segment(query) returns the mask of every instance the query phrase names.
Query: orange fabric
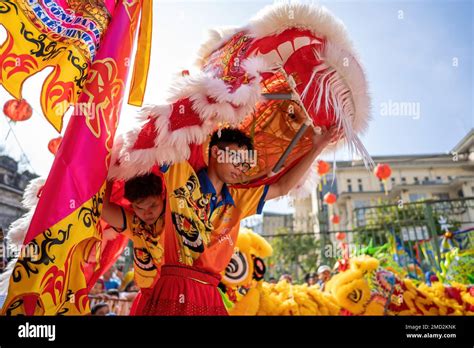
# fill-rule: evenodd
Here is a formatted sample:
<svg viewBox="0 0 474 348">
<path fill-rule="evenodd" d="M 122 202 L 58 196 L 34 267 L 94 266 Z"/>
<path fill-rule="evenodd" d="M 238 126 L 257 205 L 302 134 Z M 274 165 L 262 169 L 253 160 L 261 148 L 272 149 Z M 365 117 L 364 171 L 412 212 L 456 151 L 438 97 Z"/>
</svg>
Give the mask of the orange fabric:
<svg viewBox="0 0 474 348">
<path fill-rule="evenodd" d="M 185 161 L 170 166 L 164 173 L 164 177 L 168 194 L 165 216 L 165 264 L 172 265 L 178 264 L 192 266 L 214 274 L 219 274 L 225 269 L 234 251 L 241 219 L 256 213 L 260 203 L 264 198 L 265 186 L 250 188 L 227 188 L 235 204 L 223 204 L 216 207 L 211 213 L 211 204 L 212 194 L 202 194 L 199 178 L 189 163 Z"/>
</svg>

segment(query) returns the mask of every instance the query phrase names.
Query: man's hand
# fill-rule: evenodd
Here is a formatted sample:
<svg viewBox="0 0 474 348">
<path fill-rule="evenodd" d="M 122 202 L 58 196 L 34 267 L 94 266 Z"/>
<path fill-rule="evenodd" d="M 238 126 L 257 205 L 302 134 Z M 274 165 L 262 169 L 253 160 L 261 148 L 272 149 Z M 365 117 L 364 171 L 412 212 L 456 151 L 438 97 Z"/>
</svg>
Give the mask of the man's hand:
<svg viewBox="0 0 474 348">
<path fill-rule="evenodd" d="M 336 125 L 332 125 L 329 129 L 324 126 L 320 127 L 321 131 L 319 134 L 314 128 L 313 130 L 314 132 L 312 140 L 313 140 L 313 149 L 320 150 L 322 151 L 329 143 L 337 140 L 341 138 L 343 134 L 342 129 L 338 131 Z"/>
<path fill-rule="evenodd" d="M 270 200 L 285 195 L 298 183 L 317 157 L 330 142 L 340 139 L 343 134 L 342 129 L 338 131 L 337 126 L 333 126 L 328 129 L 325 127 L 321 127 L 321 131 L 319 134 L 314 131 L 313 140 L 313 148 L 304 158 L 276 182 L 270 186 L 266 196 L 266 200 Z"/>
</svg>

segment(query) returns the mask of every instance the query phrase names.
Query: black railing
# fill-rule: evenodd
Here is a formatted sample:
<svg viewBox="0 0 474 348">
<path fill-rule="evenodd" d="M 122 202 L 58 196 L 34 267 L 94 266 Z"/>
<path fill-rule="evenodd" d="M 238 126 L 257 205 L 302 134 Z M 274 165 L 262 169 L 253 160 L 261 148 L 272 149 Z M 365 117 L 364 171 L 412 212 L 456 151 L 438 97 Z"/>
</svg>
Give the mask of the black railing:
<svg viewBox="0 0 474 348">
<path fill-rule="evenodd" d="M 406 268 L 407 272 L 412 272 L 413 263 L 421 264 L 426 268 L 435 271 L 439 271 L 439 265 L 443 258 L 443 252 L 440 247 L 441 241 L 447 231 L 452 233 L 474 227 L 474 197 L 435 201 L 430 200 L 401 204 L 390 204 L 364 207 L 355 209 L 352 213 L 354 218 L 352 229 L 345 229 L 329 230 L 327 222 L 327 214 L 323 212 L 318 220 L 311 217 L 295 217 L 293 228 L 281 228 L 263 235 L 272 243 L 276 238 L 282 238 L 290 236 L 314 236 L 320 249 L 318 263 L 333 263 L 337 258 L 324 252 L 338 248 L 342 242 L 352 246 L 351 253 L 356 253 L 370 244 L 374 246 L 381 246 L 388 243 L 405 253 L 406 261 L 398 264 Z M 466 234 L 467 242 L 463 247 L 474 248 L 474 231 Z M 414 276 L 419 279 L 419 275 L 415 272 Z"/>
</svg>

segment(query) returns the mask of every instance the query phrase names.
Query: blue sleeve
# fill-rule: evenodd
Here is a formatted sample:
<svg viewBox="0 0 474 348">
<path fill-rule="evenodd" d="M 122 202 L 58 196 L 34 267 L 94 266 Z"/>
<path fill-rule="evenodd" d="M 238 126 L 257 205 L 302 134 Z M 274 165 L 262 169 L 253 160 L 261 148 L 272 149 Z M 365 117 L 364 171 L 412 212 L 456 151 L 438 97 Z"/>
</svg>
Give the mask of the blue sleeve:
<svg viewBox="0 0 474 348">
<path fill-rule="evenodd" d="M 258 205 L 257 208 L 257 214 L 261 214 L 264 206 L 267 193 L 268 193 L 269 185 L 265 185 L 263 192 Z"/>
</svg>

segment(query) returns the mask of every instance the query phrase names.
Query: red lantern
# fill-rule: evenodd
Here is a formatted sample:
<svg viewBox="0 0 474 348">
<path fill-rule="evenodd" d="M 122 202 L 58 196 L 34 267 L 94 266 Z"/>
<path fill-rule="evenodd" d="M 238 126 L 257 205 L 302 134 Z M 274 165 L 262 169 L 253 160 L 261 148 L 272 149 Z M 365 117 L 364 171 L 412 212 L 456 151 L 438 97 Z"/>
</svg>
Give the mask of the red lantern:
<svg viewBox="0 0 474 348">
<path fill-rule="evenodd" d="M 386 181 L 391 175 L 391 169 L 389 165 L 387 164 L 379 164 L 375 167 L 374 172 L 374 174 L 381 180 L 384 188 L 385 194 L 386 196 L 387 194 Z"/>
<path fill-rule="evenodd" d="M 324 184 L 326 184 L 326 175 L 330 170 L 330 165 L 326 162 L 323 160 L 318 160 L 317 165 L 317 171 L 318 173 L 323 179 Z M 322 185 L 320 181 L 319 186 L 319 190 L 322 191 Z"/>
<path fill-rule="evenodd" d="M 337 240 L 342 241 L 346 238 L 346 237 L 345 233 L 341 232 L 337 232 L 335 236 Z"/>
<path fill-rule="evenodd" d="M 4 105 L 3 111 L 5 115 L 13 121 L 17 122 L 22 121 L 28 120 L 32 115 L 32 108 L 26 100 L 23 99 L 19 100 L 14 99 L 7 101 Z"/>
<path fill-rule="evenodd" d="M 330 169 L 330 165 L 326 162 L 323 160 L 318 160 L 318 173 L 321 177 L 322 176 L 328 173 Z"/>
<path fill-rule="evenodd" d="M 62 137 L 57 137 L 59 138 L 55 138 L 49 141 L 48 146 L 49 151 L 54 155 L 56 154 L 61 143 L 62 139 Z"/>
<path fill-rule="evenodd" d="M 389 165 L 387 164 L 378 164 L 374 170 L 374 174 L 381 180 L 385 180 L 389 178 L 391 175 L 391 169 Z"/>
<path fill-rule="evenodd" d="M 339 215 L 335 214 L 334 213 L 331 217 L 331 220 L 333 224 L 339 224 L 340 220 L 340 219 Z"/>
<path fill-rule="evenodd" d="M 337 199 L 336 195 L 330 192 L 328 192 L 324 197 L 324 202 L 330 205 L 335 203 Z"/>
</svg>

